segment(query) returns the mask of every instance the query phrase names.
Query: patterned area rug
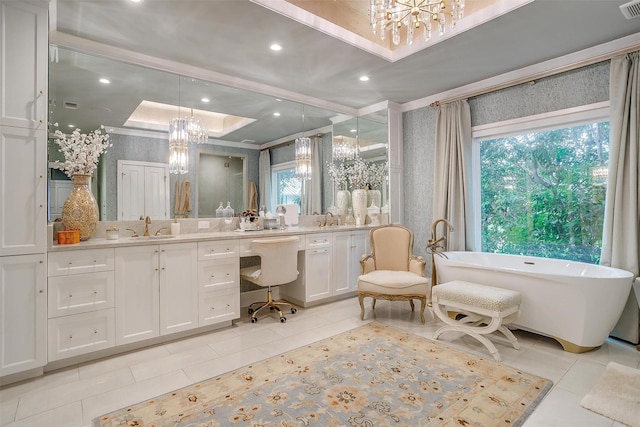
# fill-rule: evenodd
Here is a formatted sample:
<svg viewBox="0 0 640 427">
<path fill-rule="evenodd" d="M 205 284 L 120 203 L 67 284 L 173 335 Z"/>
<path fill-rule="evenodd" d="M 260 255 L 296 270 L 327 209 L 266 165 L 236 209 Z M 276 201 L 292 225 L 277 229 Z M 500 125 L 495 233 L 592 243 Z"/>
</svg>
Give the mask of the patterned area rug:
<svg viewBox="0 0 640 427">
<path fill-rule="evenodd" d="M 550 381 L 507 367 L 492 360 L 485 359 L 446 347 L 439 343 L 375 322 L 318 342 L 100 417 L 94 420 L 95 426 L 316 426 L 520 426 L 551 387 Z"/>
</svg>

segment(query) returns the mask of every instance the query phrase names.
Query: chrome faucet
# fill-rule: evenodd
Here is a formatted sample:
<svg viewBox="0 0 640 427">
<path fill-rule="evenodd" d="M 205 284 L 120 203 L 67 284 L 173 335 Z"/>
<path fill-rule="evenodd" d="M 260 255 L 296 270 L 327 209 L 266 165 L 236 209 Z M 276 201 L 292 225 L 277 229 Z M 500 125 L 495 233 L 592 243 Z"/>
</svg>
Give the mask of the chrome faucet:
<svg viewBox="0 0 640 427">
<path fill-rule="evenodd" d="M 439 250 L 446 251 L 447 249 L 446 238 L 446 234 L 439 238 L 436 238 L 437 227 L 440 222 L 444 222 L 448 227 L 448 232 L 453 232 L 454 230 L 453 226 L 446 219 L 442 218 L 433 222 L 431 228 L 431 236 L 428 241 L 426 249 L 431 255 L 431 269 L 432 273 L 431 282 L 432 286 L 437 285 L 437 276 L 435 266 L 434 256 L 437 254 L 440 254 Z"/>
<path fill-rule="evenodd" d="M 145 221 L 145 228 L 143 236 L 150 236 L 149 229 L 149 225 L 151 224 L 151 220 L 149 216 L 146 216 Z"/>
<path fill-rule="evenodd" d="M 320 226 L 322 227 L 326 227 L 328 224 L 327 225 L 328 220 L 328 216 L 331 216 L 332 220 L 331 219 L 331 224 L 333 224 L 333 219 L 334 215 L 329 211 L 327 211 L 324 217 L 324 221 L 322 222 Z"/>
</svg>

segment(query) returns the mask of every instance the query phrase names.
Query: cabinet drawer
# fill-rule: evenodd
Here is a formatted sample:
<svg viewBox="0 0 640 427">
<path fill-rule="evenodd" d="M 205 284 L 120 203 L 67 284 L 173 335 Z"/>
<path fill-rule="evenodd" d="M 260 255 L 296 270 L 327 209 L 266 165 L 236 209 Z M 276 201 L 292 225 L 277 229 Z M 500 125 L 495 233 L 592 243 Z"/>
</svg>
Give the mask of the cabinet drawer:
<svg viewBox="0 0 640 427">
<path fill-rule="evenodd" d="M 199 303 L 199 326 L 203 326 L 236 319 L 240 317 L 240 292 L 238 287 L 232 287 L 232 288 L 201 292 Z"/>
<path fill-rule="evenodd" d="M 251 242 L 255 239 L 241 239 L 239 242 L 239 251 L 240 257 L 252 256 L 253 254 L 251 250 Z M 298 235 L 299 239 L 299 246 L 298 250 L 305 250 L 305 235 Z M 259 235 L 255 238 L 264 239 L 264 237 L 260 237 Z M 278 239 L 275 236 L 274 239 Z"/>
<path fill-rule="evenodd" d="M 330 247 L 332 244 L 332 234 L 312 234 L 307 236 L 306 237 L 306 242 L 305 249 L 313 249 L 325 247 Z"/>
<path fill-rule="evenodd" d="M 48 361 L 54 361 L 112 347 L 115 345 L 115 323 L 114 308 L 94 312 L 84 313 L 50 319 L 48 323 Z"/>
<path fill-rule="evenodd" d="M 114 307 L 114 274 L 111 270 L 106 272 L 90 273 L 65 276 L 50 277 L 48 280 L 48 314 L 49 318 L 81 313 Z"/>
<path fill-rule="evenodd" d="M 238 288 L 239 284 L 239 258 L 228 258 L 226 259 L 212 260 L 198 263 L 198 282 L 200 290 L 210 290 L 228 287 L 232 285 Z"/>
<path fill-rule="evenodd" d="M 204 261 L 214 259 L 237 257 L 239 256 L 239 245 L 237 240 L 227 240 L 221 241 L 198 242 L 198 261 Z"/>
<path fill-rule="evenodd" d="M 113 270 L 114 268 L 114 249 L 95 249 L 59 252 L 50 252 L 48 255 L 48 276 L 62 276 L 74 274 L 88 273 Z"/>
</svg>

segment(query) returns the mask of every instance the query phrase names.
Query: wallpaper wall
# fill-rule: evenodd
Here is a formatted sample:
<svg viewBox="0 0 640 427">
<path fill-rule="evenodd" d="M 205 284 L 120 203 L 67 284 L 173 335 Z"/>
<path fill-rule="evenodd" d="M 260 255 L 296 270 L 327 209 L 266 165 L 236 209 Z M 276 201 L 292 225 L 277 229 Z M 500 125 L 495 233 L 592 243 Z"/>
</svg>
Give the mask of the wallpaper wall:
<svg viewBox="0 0 640 427">
<path fill-rule="evenodd" d="M 595 64 L 528 83 L 481 95 L 468 100 L 471 110 L 472 126 L 482 125 L 609 100 L 609 61 Z M 430 275 L 430 257 L 424 248 L 430 236 L 430 229 L 432 221 L 433 191 L 433 171 L 435 136 L 435 127 L 437 112 L 436 107 L 425 107 L 404 113 L 403 118 L 404 142 L 404 168 L 405 202 L 403 223 L 414 231 L 414 254 L 423 256 L 427 261 L 427 270 Z"/>
</svg>

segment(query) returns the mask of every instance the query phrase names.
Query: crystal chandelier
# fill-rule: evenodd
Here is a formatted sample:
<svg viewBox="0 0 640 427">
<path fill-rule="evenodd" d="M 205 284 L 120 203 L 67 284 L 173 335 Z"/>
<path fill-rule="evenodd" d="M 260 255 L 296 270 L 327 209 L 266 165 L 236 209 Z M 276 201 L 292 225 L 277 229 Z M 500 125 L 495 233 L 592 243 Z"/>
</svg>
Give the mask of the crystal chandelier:
<svg viewBox="0 0 640 427">
<path fill-rule="evenodd" d="M 350 138 L 346 138 L 342 135 L 334 138 L 332 146 L 332 156 L 334 160 L 353 160 L 356 155 L 356 141 Z"/>
<path fill-rule="evenodd" d="M 303 137 L 296 138 L 295 145 L 296 173 L 297 177 L 304 180 L 308 180 L 311 179 L 311 141 L 309 137 Z"/>
<path fill-rule="evenodd" d="M 465 0 L 370 0 L 369 16 L 374 35 L 380 33 L 381 40 L 385 40 L 387 30 L 391 30 L 392 43 L 396 46 L 400 45 L 401 27 L 406 27 L 406 41 L 410 46 L 413 42 L 414 32 L 422 27 L 423 31 L 423 38 L 426 42 L 431 38 L 432 26 L 435 24 L 440 35 L 445 33 L 447 14 L 451 19 L 451 28 L 455 27 L 457 21 L 463 17 Z"/>
<path fill-rule="evenodd" d="M 186 174 L 188 171 L 188 145 L 189 123 L 186 118 L 175 118 L 170 120 L 169 125 L 169 172 L 172 174 Z"/>
<path fill-rule="evenodd" d="M 295 139 L 295 149 L 296 171 L 296 175 L 299 179 L 306 180 L 311 180 L 311 142 L 310 138 L 304 136 L 305 123 L 304 104 L 302 110 L 302 127 L 303 131 L 301 137 Z"/>
</svg>

